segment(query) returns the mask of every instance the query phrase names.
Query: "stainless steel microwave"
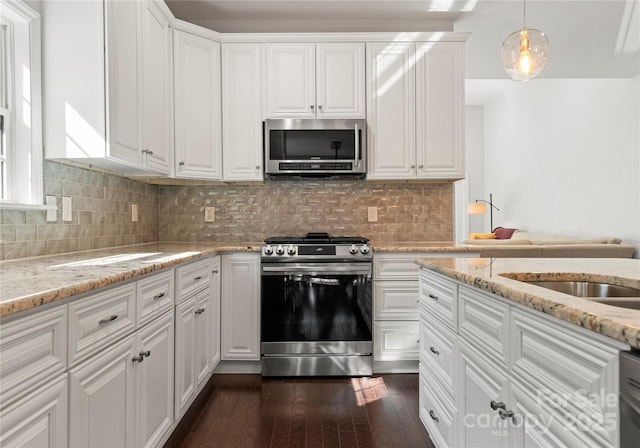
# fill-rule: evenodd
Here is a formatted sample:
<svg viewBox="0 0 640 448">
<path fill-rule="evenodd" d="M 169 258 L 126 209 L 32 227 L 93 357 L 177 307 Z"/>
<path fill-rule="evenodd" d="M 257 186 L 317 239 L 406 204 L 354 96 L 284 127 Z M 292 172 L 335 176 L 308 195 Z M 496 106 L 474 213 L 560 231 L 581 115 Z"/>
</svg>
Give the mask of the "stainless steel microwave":
<svg viewBox="0 0 640 448">
<path fill-rule="evenodd" d="M 264 125 L 265 173 L 269 177 L 288 176 L 321 177 L 337 177 L 341 176 L 362 177 L 366 174 L 366 120 L 359 119 L 266 119 Z"/>
</svg>

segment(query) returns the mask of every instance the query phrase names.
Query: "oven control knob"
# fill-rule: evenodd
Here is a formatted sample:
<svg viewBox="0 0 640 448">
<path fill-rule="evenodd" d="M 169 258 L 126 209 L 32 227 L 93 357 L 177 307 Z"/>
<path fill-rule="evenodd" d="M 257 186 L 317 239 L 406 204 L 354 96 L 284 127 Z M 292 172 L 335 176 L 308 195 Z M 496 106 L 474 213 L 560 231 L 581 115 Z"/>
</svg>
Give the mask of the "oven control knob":
<svg viewBox="0 0 640 448">
<path fill-rule="evenodd" d="M 349 249 L 349 253 L 353 255 L 357 254 L 358 250 L 358 249 L 355 244 L 352 244 L 350 248 Z"/>
<path fill-rule="evenodd" d="M 273 251 L 273 247 L 269 245 L 267 245 L 264 249 L 265 256 L 266 255 L 272 255 L 274 250 Z"/>
<path fill-rule="evenodd" d="M 290 245 L 287 249 L 287 254 L 292 256 L 296 254 L 296 247 L 292 245 Z"/>
<path fill-rule="evenodd" d="M 283 255 L 285 252 L 284 246 L 280 245 L 276 247 L 276 254 L 279 255 Z"/>
<path fill-rule="evenodd" d="M 369 253 L 370 251 L 370 247 L 368 245 L 364 245 L 360 247 L 360 252 L 365 255 Z"/>
</svg>

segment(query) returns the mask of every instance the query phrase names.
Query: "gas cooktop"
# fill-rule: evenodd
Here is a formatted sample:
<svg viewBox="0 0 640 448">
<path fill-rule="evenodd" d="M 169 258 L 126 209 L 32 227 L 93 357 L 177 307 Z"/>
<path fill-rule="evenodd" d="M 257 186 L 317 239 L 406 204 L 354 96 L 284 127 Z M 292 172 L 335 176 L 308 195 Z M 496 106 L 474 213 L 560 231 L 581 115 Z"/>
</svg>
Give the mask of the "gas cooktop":
<svg viewBox="0 0 640 448">
<path fill-rule="evenodd" d="M 287 236 L 278 236 L 266 238 L 264 242 L 269 245 L 270 244 L 365 244 L 369 242 L 369 239 L 361 236 L 331 236 L 327 233 L 315 232 L 317 233 L 307 233 L 306 235 L 297 237 Z"/>
</svg>

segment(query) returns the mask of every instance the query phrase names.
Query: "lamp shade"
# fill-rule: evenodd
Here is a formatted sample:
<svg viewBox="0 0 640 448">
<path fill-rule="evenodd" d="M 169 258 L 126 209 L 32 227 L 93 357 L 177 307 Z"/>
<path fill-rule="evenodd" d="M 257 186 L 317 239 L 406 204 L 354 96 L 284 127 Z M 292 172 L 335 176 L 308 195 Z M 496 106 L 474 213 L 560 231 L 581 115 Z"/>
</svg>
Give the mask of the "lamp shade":
<svg viewBox="0 0 640 448">
<path fill-rule="evenodd" d="M 546 35 L 541 31 L 534 29 L 529 29 L 525 27 L 521 30 L 515 31 L 506 38 L 502 45 L 502 56 L 504 68 L 506 72 L 512 80 L 523 81 L 534 79 L 542 72 L 548 56 L 549 41 Z"/>
<path fill-rule="evenodd" d="M 487 211 L 487 204 L 482 202 L 474 202 L 472 203 L 468 203 L 467 208 L 467 213 L 470 214 L 485 214 Z"/>
</svg>

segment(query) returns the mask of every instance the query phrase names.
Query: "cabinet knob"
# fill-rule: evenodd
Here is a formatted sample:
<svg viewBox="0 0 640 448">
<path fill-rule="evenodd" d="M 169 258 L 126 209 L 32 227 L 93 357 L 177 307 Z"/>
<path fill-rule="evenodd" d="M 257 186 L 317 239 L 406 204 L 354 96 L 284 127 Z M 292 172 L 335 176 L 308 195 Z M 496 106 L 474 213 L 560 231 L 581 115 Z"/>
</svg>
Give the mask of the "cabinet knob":
<svg viewBox="0 0 640 448">
<path fill-rule="evenodd" d="M 417 167 L 415 165 L 411 165 L 410 167 L 411 169 L 415 169 Z"/>
<path fill-rule="evenodd" d="M 314 110 L 315 106 L 314 105 L 310 105 L 310 109 L 313 110 Z"/>
<path fill-rule="evenodd" d="M 257 171 L 258 170 L 261 168 L 261 167 L 262 166 L 258 165 L 255 167 Z"/>
<path fill-rule="evenodd" d="M 322 110 L 324 108 L 322 107 L 324 106 L 320 105 L 319 104 L 318 109 Z"/>
<path fill-rule="evenodd" d="M 419 169 L 423 169 L 424 167 L 424 165 L 419 165 L 418 167 Z"/>
<path fill-rule="evenodd" d="M 216 274 L 220 271 L 216 270 L 212 270 L 213 275 L 214 274 Z"/>
<path fill-rule="evenodd" d="M 185 164 L 185 162 L 179 162 L 178 166 L 179 165 L 180 166 L 184 166 Z"/>
<path fill-rule="evenodd" d="M 147 155 L 152 155 L 153 153 L 153 151 L 148 149 L 144 149 L 143 151 L 142 149 L 142 153 L 149 154 Z"/>
</svg>

